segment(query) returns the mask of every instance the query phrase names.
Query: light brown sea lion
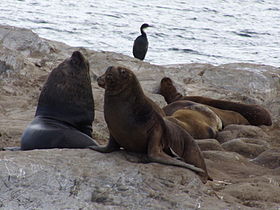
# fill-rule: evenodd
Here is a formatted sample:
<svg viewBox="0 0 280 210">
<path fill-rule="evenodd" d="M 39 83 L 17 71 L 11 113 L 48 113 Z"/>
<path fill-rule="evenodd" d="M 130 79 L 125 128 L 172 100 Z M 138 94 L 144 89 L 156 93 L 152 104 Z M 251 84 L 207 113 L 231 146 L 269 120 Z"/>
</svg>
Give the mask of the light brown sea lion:
<svg viewBox="0 0 280 210">
<path fill-rule="evenodd" d="M 268 111 L 264 108 L 258 105 L 246 104 L 235 102 L 228 101 L 224 100 L 219 100 L 206 97 L 198 96 L 184 96 L 178 92 L 177 91 L 171 79 L 167 77 L 166 77 L 161 80 L 161 81 L 159 93 L 163 96 L 168 104 L 175 101 L 180 100 L 187 100 L 211 106 L 217 108 L 225 110 L 229 110 L 234 111 L 239 113 L 248 120 L 248 122 L 252 125 L 272 125 L 272 120 L 270 115 Z"/>
<path fill-rule="evenodd" d="M 98 78 L 98 84 L 105 89 L 104 110 L 104 114 L 110 135 L 109 142 L 105 147 L 99 146 L 88 147 L 101 152 L 111 152 L 123 148 L 128 151 L 147 154 L 149 161 L 170 165 L 178 166 L 190 169 L 198 173 L 204 183 L 209 178 L 203 156 L 195 140 L 181 127 L 167 118 L 161 108 L 150 99 L 145 96 L 138 80 L 132 71 L 123 67 L 110 67 L 106 70 L 105 74 Z M 182 160 L 172 157 L 174 155 Z"/>
<path fill-rule="evenodd" d="M 79 51 L 75 51 L 70 58 L 67 59 L 60 64 L 50 73 L 46 82 L 44 85 L 40 95 L 34 120 L 31 122 L 25 130 L 21 138 L 21 150 L 39 149 L 60 148 L 85 148 L 91 145 L 96 145 L 96 142 L 91 138 L 92 124 L 94 117 L 94 103 L 89 72 L 89 63 Z"/>
<path fill-rule="evenodd" d="M 211 110 L 221 119 L 222 123 L 222 128 L 228 125 L 233 124 L 239 124 L 248 125 L 249 123 L 242 115 L 238 113 L 233 111 L 225 110 L 220 109 L 206 105 L 200 104 L 201 106 L 204 106 L 210 109 Z M 169 104 L 162 108 L 167 116 L 171 116 L 172 115 L 178 110 L 195 106 L 199 105 L 199 103 L 193 102 L 194 101 L 183 100 L 179 100 Z"/>
<path fill-rule="evenodd" d="M 198 139 L 202 139 L 215 138 L 218 131 L 222 129 L 222 122 L 220 118 L 210 109 L 206 106 L 201 104 L 191 102 L 194 103 L 190 106 L 186 106 L 179 109 L 175 111 L 169 116 L 166 118 L 178 124 L 186 130 L 188 131 L 188 132 L 193 138 Z"/>
</svg>

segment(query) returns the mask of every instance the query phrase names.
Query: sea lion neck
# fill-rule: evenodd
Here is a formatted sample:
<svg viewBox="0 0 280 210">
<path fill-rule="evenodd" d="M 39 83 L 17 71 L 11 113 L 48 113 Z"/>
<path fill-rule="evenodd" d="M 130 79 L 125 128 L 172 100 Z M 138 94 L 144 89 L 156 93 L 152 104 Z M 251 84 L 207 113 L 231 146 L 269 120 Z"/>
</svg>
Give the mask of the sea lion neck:
<svg viewBox="0 0 280 210">
<path fill-rule="evenodd" d="M 183 97 L 177 90 L 173 83 L 171 79 L 167 77 L 164 77 L 161 81 L 159 93 L 160 94 L 165 98 L 165 100 L 168 104 L 174 102 L 174 101 L 182 99 Z"/>
<path fill-rule="evenodd" d="M 161 96 L 162 94 L 165 100 L 168 104 L 181 99 L 183 98 L 182 94 L 181 94 L 174 88 L 172 91 L 171 88 L 168 92 L 167 94 L 167 92 L 163 92 L 163 94 L 161 91 Z"/>
</svg>

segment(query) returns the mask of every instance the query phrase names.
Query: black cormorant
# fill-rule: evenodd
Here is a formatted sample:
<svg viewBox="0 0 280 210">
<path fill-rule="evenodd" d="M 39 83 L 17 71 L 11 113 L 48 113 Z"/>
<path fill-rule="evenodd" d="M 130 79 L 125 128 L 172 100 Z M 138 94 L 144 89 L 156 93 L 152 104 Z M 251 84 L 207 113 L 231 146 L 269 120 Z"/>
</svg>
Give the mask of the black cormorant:
<svg viewBox="0 0 280 210">
<path fill-rule="evenodd" d="M 140 29 L 141 33 L 141 35 L 136 38 L 133 45 L 133 53 L 134 57 L 140 59 L 140 60 L 144 60 L 146 54 L 148 49 L 148 41 L 146 33 L 144 31 L 145 28 L 150 27 L 150 25 L 146 24 L 146 23 L 142 25 Z"/>
</svg>

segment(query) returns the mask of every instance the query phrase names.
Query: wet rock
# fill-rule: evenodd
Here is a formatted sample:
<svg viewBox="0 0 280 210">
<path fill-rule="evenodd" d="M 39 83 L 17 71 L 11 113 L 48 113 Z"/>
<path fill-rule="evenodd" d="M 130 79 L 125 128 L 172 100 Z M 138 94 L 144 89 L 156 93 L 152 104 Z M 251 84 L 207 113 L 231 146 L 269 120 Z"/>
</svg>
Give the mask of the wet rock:
<svg viewBox="0 0 280 210">
<path fill-rule="evenodd" d="M 233 139 L 240 138 L 244 137 L 247 138 L 264 139 L 269 137 L 268 136 L 260 127 L 248 125 L 227 125 L 223 130 L 219 132 L 217 136 L 217 140 L 221 143 L 223 143 Z"/>
<path fill-rule="evenodd" d="M 236 139 L 230 140 L 222 144 L 222 148 L 228 151 L 236 152 L 248 158 L 253 158 L 257 156 L 269 148 L 269 144 L 265 141 L 257 139 L 251 138 L 240 138 Z"/>
<path fill-rule="evenodd" d="M 280 150 L 279 148 L 277 149 L 272 149 L 265 151 L 251 161 L 257 164 L 262 165 L 262 166 L 274 169 L 279 167 L 280 169 Z"/>
<path fill-rule="evenodd" d="M 203 139 L 199 140 L 196 140 L 196 141 L 198 144 L 201 150 L 201 151 L 205 151 L 214 150 L 223 151 L 223 149 L 219 142 L 215 139 Z"/>
</svg>

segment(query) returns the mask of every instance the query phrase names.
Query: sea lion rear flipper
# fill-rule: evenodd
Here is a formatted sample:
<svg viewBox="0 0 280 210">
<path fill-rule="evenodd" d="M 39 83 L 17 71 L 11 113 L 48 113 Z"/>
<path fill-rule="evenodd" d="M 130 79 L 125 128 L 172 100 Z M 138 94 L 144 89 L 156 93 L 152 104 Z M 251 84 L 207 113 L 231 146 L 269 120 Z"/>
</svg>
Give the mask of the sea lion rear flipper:
<svg viewBox="0 0 280 210">
<path fill-rule="evenodd" d="M 172 155 L 177 159 L 183 161 L 183 157 L 182 159 L 170 146 L 169 149 Z"/>
<path fill-rule="evenodd" d="M 162 148 L 161 143 L 162 134 L 163 132 L 161 126 L 157 125 L 159 126 L 155 126 L 155 127 L 151 133 L 149 138 L 148 151 L 148 155 L 149 159 L 151 162 L 155 162 L 163 164 L 177 166 L 189 169 L 199 173 L 205 173 L 205 171 L 203 169 L 196 167 L 195 166 L 179 160 L 173 158 L 165 153 Z"/>
<path fill-rule="evenodd" d="M 148 154 L 149 159 L 151 162 L 155 162 L 163 164 L 177 166 L 189 169 L 195 171 L 193 172 L 204 173 L 206 172 L 203 169 L 196 167 L 195 166 L 184 162 L 173 158 L 169 156 L 163 152 L 160 152 L 156 154 Z"/>
<path fill-rule="evenodd" d="M 87 147 L 89 148 L 96 151 L 104 153 L 109 153 L 115 151 L 120 150 L 120 146 L 110 134 L 110 136 L 109 141 L 107 145 L 105 146 L 95 145 Z"/>
</svg>

